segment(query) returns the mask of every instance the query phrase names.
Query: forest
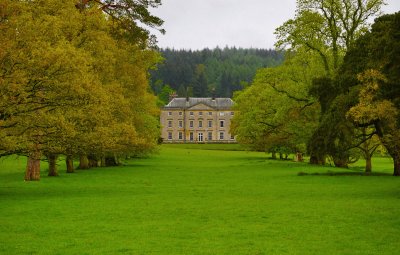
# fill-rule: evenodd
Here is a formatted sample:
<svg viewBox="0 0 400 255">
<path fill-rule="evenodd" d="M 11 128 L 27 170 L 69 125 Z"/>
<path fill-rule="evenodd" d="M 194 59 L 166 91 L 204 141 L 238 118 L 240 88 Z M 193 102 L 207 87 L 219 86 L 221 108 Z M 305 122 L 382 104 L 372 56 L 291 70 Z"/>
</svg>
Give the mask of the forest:
<svg viewBox="0 0 400 255">
<path fill-rule="evenodd" d="M 269 49 L 256 49 L 230 48 L 226 47 L 222 49 L 217 47 L 216 49 L 190 50 L 160 49 L 161 56 L 163 57 L 163 61 L 158 65 L 156 70 L 151 70 L 151 85 L 153 90 L 161 99 L 164 104 L 168 99 L 168 94 L 174 91 L 181 97 L 191 96 L 198 97 L 206 97 L 210 96 L 221 97 L 232 97 L 234 92 L 242 89 L 251 83 L 257 70 L 261 68 L 269 67 L 273 67 L 281 64 L 283 60 L 283 55 L 281 51 Z"/>
</svg>

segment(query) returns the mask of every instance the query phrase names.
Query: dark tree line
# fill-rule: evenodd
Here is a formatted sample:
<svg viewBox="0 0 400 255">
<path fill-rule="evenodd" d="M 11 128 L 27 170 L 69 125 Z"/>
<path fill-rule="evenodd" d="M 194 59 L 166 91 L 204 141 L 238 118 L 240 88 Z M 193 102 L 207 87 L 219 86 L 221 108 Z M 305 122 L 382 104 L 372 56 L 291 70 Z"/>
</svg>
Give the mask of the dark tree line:
<svg viewBox="0 0 400 255">
<path fill-rule="evenodd" d="M 159 95 L 167 84 L 182 97 L 188 96 L 203 97 L 211 96 L 222 97 L 232 97 L 234 91 L 240 90 L 252 81 L 257 69 L 265 67 L 272 67 L 281 64 L 283 60 L 283 53 L 269 49 L 252 49 L 232 48 L 224 47 L 226 48 L 205 49 L 196 51 L 188 50 L 160 49 L 160 52 L 164 58 L 164 62 L 158 66 L 158 69 L 151 72 L 151 85 L 155 93 Z"/>
</svg>

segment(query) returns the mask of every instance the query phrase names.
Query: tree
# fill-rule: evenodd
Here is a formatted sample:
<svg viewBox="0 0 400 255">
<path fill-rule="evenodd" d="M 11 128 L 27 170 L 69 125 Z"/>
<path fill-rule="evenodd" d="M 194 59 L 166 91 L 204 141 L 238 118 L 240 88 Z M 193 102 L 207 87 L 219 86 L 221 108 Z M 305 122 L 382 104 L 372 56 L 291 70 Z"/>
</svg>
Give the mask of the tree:
<svg viewBox="0 0 400 255">
<path fill-rule="evenodd" d="M 278 39 L 276 46 L 281 47 L 289 46 L 293 49 L 300 47 L 305 47 L 310 50 L 317 53 L 323 61 L 326 74 L 328 76 L 334 75 L 341 62 L 344 55 L 348 48 L 352 46 L 357 37 L 366 32 L 368 27 L 368 19 L 379 14 L 381 6 L 384 4 L 384 0 L 365 0 L 361 1 L 357 0 L 297 0 L 297 8 L 295 18 L 288 21 L 274 31 Z"/>
<path fill-rule="evenodd" d="M 25 180 L 38 180 L 40 176 L 40 161 L 45 154 L 53 164 L 55 155 L 66 154 L 68 171 L 73 172 L 72 157 L 79 155 L 89 157 L 91 165 L 96 165 L 100 158 L 134 155 L 152 150 L 158 137 L 157 110 L 154 97 L 148 90 L 148 71 L 159 59 L 158 54 L 142 45 L 133 43 L 132 38 L 116 32 L 116 24 L 98 11 L 98 4 L 87 5 L 83 11 L 75 7 L 75 1 L 5 1 L 0 20 L 0 90 L 2 99 L 0 105 L 0 155 L 17 154 L 29 156 Z"/>
<path fill-rule="evenodd" d="M 205 66 L 206 65 L 200 64 L 196 66 L 194 81 L 192 82 L 193 86 L 193 93 L 195 97 L 206 97 L 208 93 L 208 85 L 205 73 Z"/>
<path fill-rule="evenodd" d="M 161 5 L 161 0 L 148 0 L 144 1 L 140 0 L 77 0 L 75 6 L 82 12 L 93 9 L 93 5 L 102 11 L 116 23 L 114 33 L 120 34 L 121 32 L 135 44 L 139 45 L 145 49 L 148 45 L 154 46 L 156 42 L 156 39 L 154 35 L 150 36 L 150 31 L 146 27 L 158 29 L 161 33 L 165 33 L 165 29 L 159 28 L 163 25 L 163 20 L 151 14 L 149 10 L 151 8 L 156 8 Z"/>
<path fill-rule="evenodd" d="M 337 119 L 338 115 L 345 116 L 344 108 L 339 105 L 340 101 L 347 97 L 341 94 L 346 93 L 346 85 L 336 81 L 336 76 L 345 54 L 359 36 L 366 32 L 368 27 L 368 19 L 380 13 L 380 8 L 384 4 L 384 0 L 367 0 L 363 1 L 353 0 L 298 0 L 296 15 L 294 19 L 289 20 L 277 29 L 275 33 L 278 39 L 276 46 L 280 48 L 289 47 L 293 49 L 303 48 L 318 55 L 324 70 L 315 76 L 309 91 L 309 97 L 317 98 L 321 107 L 321 114 L 320 123 L 308 143 L 311 163 L 323 164 L 327 154 L 334 158 L 334 162 L 339 166 L 347 166 L 346 161 L 350 161 L 350 153 L 352 136 L 355 132 L 349 123 L 341 117 Z"/>
<path fill-rule="evenodd" d="M 400 12 L 390 15 L 385 15 L 376 19 L 370 32 L 366 34 L 357 40 L 353 48 L 349 51 L 344 60 L 342 82 L 343 84 L 347 84 L 352 89 L 358 92 L 358 102 L 349 107 L 348 116 L 356 126 L 365 127 L 374 127 L 377 135 L 394 161 L 394 176 L 400 175 L 400 137 L 398 132 L 399 128 L 399 120 L 400 76 L 398 71 L 400 66 L 400 43 L 398 39 L 400 23 Z"/>
<path fill-rule="evenodd" d="M 252 85 L 248 87 L 243 91 L 236 94 L 234 99 L 236 104 L 236 108 L 239 112 L 233 119 L 231 132 L 237 135 L 238 142 L 249 145 L 252 149 L 266 151 L 277 152 L 288 149 L 295 153 L 304 153 L 306 143 L 315 128 L 318 118 L 319 106 L 312 101 L 307 97 L 307 88 L 311 85 L 311 80 L 315 73 L 320 71 L 320 66 L 315 56 L 299 51 L 292 54 L 288 53 L 287 59 L 282 66 L 271 68 L 260 69 L 257 74 Z"/>
</svg>

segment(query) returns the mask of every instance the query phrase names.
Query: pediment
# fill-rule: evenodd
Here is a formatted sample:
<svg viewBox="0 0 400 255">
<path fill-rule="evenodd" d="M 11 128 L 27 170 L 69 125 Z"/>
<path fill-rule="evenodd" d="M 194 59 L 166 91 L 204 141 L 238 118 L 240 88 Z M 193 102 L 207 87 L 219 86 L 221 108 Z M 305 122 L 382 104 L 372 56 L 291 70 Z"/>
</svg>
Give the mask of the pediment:
<svg viewBox="0 0 400 255">
<path fill-rule="evenodd" d="M 191 106 L 193 107 L 187 108 L 190 110 L 214 110 L 214 108 L 207 105 L 203 103 L 198 103 L 198 104 Z"/>
</svg>

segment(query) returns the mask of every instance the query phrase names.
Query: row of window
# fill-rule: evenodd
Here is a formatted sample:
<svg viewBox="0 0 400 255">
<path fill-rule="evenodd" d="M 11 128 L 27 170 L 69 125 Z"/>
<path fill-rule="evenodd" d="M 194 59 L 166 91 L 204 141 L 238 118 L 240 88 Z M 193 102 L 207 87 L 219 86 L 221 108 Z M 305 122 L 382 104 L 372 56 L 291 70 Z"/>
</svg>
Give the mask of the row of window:
<svg viewBox="0 0 400 255">
<path fill-rule="evenodd" d="M 224 126 L 225 128 L 224 120 L 220 120 L 219 123 L 219 127 L 223 128 Z M 170 120 L 168 122 L 168 128 L 172 128 L 173 126 L 173 122 L 174 121 Z M 179 128 L 183 128 L 183 121 L 181 120 L 179 121 L 178 122 L 178 126 Z M 200 120 L 198 122 L 198 127 L 201 128 L 203 127 L 203 122 L 204 121 Z M 189 127 L 192 128 L 194 127 L 194 121 L 190 120 L 192 121 L 189 121 Z M 208 122 L 208 128 L 212 128 L 212 124 L 213 122 L 214 121 L 210 120 Z"/>
<path fill-rule="evenodd" d="M 196 140 L 200 142 L 204 141 L 203 138 L 203 133 L 199 132 L 198 135 L 198 140 Z M 207 137 L 209 141 L 213 140 L 213 134 L 212 132 L 208 132 L 207 135 L 208 135 Z M 224 140 L 225 134 L 224 132 L 219 132 L 219 138 L 220 140 Z M 191 132 L 189 134 L 189 139 L 190 141 L 194 141 L 194 134 L 195 133 Z M 183 132 L 178 132 L 178 140 L 183 140 Z M 168 140 L 172 140 L 173 139 L 172 134 L 172 132 L 168 132 Z M 232 134 L 230 138 L 232 141 L 234 138 L 234 136 Z"/>
<path fill-rule="evenodd" d="M 225 116 L 225 112 L 219 112 L 219 116 Z M 190 111 L 192 112 L 189 112 L 189 115 L 192 116 L 194 115 L 194 112 Z M 168 116 L 172 116 L 172 112 L 170 112 L 172 111 L 168 112 Z M 183 115 L 183 112 L 180 112 L 178 113 L 180 117 L 181 116 Z M 203 116 L 203 112 L 199 112 L 199 116 Z M 211 116 L 212 114 L 212 112 L 208 112 L 208 115 Z M 230 112 L 230 115 L 233 116 L 234 114 L 234 112 Z M 228 114 L 227 112 L 226 114 Z"/>
</svg>

